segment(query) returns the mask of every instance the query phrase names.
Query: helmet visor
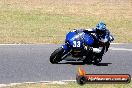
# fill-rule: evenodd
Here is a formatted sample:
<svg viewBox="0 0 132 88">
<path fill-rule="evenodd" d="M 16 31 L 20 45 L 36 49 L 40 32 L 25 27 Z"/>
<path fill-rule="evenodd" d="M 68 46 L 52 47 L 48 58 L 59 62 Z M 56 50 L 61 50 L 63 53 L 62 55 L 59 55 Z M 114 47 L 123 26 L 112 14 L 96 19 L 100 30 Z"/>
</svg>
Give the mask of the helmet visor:
<svg viewBox="0 0 132 88">
<path fill-rule="evenodd" d="M 105 30 L 98 30 L 97 28 L 96 33 L 99 35 L 103 35 L 105 32 Z"/>
</svg>

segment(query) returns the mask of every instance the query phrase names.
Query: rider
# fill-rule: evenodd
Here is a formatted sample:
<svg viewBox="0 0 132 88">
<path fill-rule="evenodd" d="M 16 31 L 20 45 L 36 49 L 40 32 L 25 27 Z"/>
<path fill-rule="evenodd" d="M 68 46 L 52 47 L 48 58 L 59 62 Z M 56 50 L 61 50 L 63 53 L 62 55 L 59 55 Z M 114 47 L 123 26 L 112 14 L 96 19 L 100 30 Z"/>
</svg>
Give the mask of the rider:
<svg viewBox="0 0 132 88">
<path fill-rule="evenodd" d="M 82 30 L 86 33 L 90 33 L 93 37 L 95 41 L 93 45 L 93 48 L 91 48 L 92 51 L 98 54 L 100 54 L 98 55 L 102 57 L 104 53 L 104 47 L 105 45 L 106 47 L 106 51 L 105 52 L 107 52 L 111 41 L 115 40 L 114 39 L 110 34 L 110 31 L 106 28 L 106 24 L 104 22 L 100 22 L 100 23 L 95 26 L 97 27 L 90 29 L 88 29 Z"/>
<path fill-rule="evenodd" d="M 93 52 L 97 54 L 98 58 L 102 58 L 103 54 L 104 54 L 104 49 L 105 51 L 104 46 L 106 46 L 106 51 L 105 52 L 107 52 L 111 41 L 115 40 L 114 39 L 112 36 L 111 34 L 110 36 L 110 31 L 106 28 L 106 24 L 103 22 L 101 22 L 97 24 L 95 28 L 89 29 L 78 29 L 80 30 L 76 29 L 74 30 L 78 31 L 82 31 L 89 34 L 89 33 L 93 36 L 94 40 L 95 40 L 93 45 L 91 45 L 93 46 L 88 48 L 88 49 Z"/>
</svg>

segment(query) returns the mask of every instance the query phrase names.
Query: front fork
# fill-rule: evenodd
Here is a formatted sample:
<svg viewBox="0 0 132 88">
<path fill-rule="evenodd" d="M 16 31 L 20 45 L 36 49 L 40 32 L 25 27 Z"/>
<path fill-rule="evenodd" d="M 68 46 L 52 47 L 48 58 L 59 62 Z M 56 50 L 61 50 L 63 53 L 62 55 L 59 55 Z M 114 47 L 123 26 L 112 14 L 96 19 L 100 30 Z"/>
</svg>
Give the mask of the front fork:
<svg viewBox="0 0 132 88">
<path fill-rule="evenodd" d="M 71 51 L 67 45 L 63 45 L 61 46 L 64 50 L 63 55 L 61 59 L 63 60 L 65 58 L 70 55 Z"/>
</svg>

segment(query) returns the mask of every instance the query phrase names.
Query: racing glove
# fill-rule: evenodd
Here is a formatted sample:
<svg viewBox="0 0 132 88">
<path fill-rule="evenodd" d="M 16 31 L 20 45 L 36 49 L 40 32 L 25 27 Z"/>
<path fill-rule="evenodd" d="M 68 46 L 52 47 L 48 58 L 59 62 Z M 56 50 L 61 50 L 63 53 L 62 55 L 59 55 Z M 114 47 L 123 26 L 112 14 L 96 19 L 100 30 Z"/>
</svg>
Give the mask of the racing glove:
<svg viewBox="0 0 132 88">
<path fill-rule="evenodd" d="M 98 47 L 100 48 L 93 48 L 93 52 L 98 53 L 100 53 L 102 51 L 103 47 Z"/>
<path fill-rule="evenodd" d="M 103 47 L 95 48 L 91 47 L 87 47 L 88 52 L 100 53 L 102 51 Z"/>
</svg>

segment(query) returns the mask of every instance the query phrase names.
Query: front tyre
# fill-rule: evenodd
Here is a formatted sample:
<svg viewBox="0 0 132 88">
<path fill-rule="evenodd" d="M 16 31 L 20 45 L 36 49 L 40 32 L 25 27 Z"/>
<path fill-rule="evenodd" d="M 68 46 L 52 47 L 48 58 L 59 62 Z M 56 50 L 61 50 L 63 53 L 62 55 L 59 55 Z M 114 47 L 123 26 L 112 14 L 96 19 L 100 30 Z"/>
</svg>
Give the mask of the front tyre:
<svg viewBox="0 0 132 88">
<path fill-rule="evenodd" d="M 50 57 L 50 61 L 52 64 L 56 64 L 61 61 L 61 59 L 64 49 L 60 47 L 61 48 L 56 49 L 51 55 Z"/>
</svg>

